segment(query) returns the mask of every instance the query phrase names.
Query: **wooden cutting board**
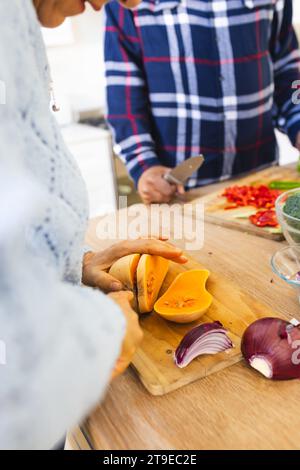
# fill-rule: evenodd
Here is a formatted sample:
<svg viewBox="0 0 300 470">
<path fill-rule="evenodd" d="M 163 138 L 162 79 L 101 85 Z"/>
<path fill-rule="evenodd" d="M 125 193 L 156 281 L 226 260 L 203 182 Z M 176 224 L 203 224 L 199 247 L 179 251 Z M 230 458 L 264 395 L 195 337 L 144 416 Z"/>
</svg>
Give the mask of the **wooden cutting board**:
<svg viewBox="0 0 300 470">
<path fill-rule="evenodd" d="M 260 228 L 255 226 L 248 220 L 248 216 L 256 212 L 255 208 L 250 207 L 227 210 L 223 208 L 228 204 L 226 199 L 222 197 L 222 190 L 208 194 L 198 200 L 205 203 L 205 221 L 245 232 L 273 240 L 280 241 L 284 239 L 282 232 L 278 233 L 273 233 L 271 228 Z M 228 182 L 228 186 L 235 185 L 264 184 L 268 185 L 270 182 L 279 180 L 300 181 L 299 175 L 294 168 L 280 167 L 276 166 L 260 172 L 252 174 L 242 179 L 237 179 Z M 197 199 L 193 201 L 198 202 Z"/>
<path fill-rule="evenodd" d="M 173 323 L 165 320 L 153 312 L 153 313 L 141 316 L 140 322 L 144 332 L 144 338 L 141 346 L 135 356 L 132 364 L 147 390 L 154 395 L 163 395 L 239 362 L 242 358 L 240 348 L 241 338 L 247 326 L 259 318 L 269 316 L 278 316 L 272 309 L 261 304 L 241 290 L 235 285 L 218 274 L 211 273 L 207 283 L 207 289 L 213 296 L 213 303 L 206 315 L 196 322 L 184 325 Z M 196 359 L 185 368 L 181 369 L 175 365 L 173 357 L 175 349 L 183 337 L 190 329 L 203 322 L 209 322 L 219 320 L 226 328 L 235 348 L 218 354 L 201 356 Z M 160 295 L 166 290 L 178 273 L 191 269 L 204 269 L 199 263 L 191 260 L 185 265 L 170 263 L 170 268 L 162 287 Z"/>
</svg>

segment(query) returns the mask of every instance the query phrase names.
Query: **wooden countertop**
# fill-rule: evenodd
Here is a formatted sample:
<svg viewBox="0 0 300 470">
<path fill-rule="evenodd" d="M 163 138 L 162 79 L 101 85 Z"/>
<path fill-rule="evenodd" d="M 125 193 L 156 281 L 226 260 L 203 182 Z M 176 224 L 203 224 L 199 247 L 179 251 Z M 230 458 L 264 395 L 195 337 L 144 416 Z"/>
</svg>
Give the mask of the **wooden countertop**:
<svg viewBox="0 0 300 470">
<path fill-rule="evenodd" d="M 300 415 L 299 411 L 300 391 L 299 381 L 281 382 L 268 381 L 242 362 L 229 368 L 162 397 L 150 396 L 131 369 L 111 384 L 104 402 L 94 411 L 83 426 L 85 434 L 94 449 L 126 450 L 133 449 L 294 449 L 300 449 Z M 191 256 L 205 265 L 212 271 L 216 271 L 236 282 L 247 292 L 273 308 L 279 313 L 300 319 L 300 312 L 297 292 L 275 276 L 271 271 L 270 262 L 271 255 L 283 244 L 206 223 L 204 247 L 198 252 L 189 252 Z M 87 242 L 95 248 L 100 249 L 112 242 L 102 242 L 97 239 L 96 232 L 97 221 L 91 221 Z"/>
</svg>

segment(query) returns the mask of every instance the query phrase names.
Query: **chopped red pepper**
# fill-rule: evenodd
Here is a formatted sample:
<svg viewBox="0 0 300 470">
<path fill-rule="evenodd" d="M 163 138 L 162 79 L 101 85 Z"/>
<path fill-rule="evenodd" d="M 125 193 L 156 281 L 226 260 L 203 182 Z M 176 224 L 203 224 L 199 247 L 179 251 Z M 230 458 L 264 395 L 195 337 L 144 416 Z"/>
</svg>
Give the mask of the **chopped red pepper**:
<svg viewBox="0 0 300 470">
<path fill-rule="evenodd" d="M 249 219 L 251 223 L 259 227 L 265 227 L 269 226 L 272 227 L 276 227 L 279 225 L 277 219 L 275 210 L 267 210 L 263 211 L 259 211 L 255 214 L 250 216 Z"/>
<path fill-rule="evenodd" d="M 248 185 L 240 186 L 237 185 L 226 188 L 222 196 L 226 197 L 230 205 L 224 209 L 233 209 L 238 207 L 253 206 L 259 209 L 270 209 L 274 208 L 276 199 L 282 192 L 278 190 L 272 189 L 265 185 L 255 186 L 246 186 Z"/>
<path fill-rule="evenodd" d="M 226 188 L 222 196 L 226 197 L 229 204 L 225 207 L 226 210 L 235 209 L 239 207 L 253 206 L 260 210 L 255 214 L 250 216 L 249 219 L 253 224 L 259 227 L 276 227 L 279 225 L 277 220 L 276 213 L 274 209 L 277 197 L 281 194 L 280 190 L 271 189 L 267 186 L 263 185 L 257 186 L 246 186 L 248 185 L 240 186 L 237 185 Z"/>
</svg>

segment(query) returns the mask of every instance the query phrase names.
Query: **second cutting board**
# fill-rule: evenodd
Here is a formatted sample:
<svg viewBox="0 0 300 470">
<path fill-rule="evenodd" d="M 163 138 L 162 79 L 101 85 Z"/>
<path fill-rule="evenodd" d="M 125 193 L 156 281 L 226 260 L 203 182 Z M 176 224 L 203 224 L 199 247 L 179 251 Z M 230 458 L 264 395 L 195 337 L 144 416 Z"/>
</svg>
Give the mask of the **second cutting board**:
<svg viewBox="0 0 300 470">
<path fill-rule="evenodd" d="M 211 223 L 252 234 L 276 241 L 280 241 L 284 239 L 282 232 L 275 231 L 268 227 L 264 228 L 258 227 L 254 225 L 248 220 L 248 216 L 256 212 L 256 209 L 252 207 L 245 207 L 229 210 L 224 209 L 228 203 L 226 199 L 222 196 L 223 190 L 204 196 L 198 199 L 205 205 L 205 220 Z M 294 168 L 283 167 L 275 166 L 257 173 L 254 173 L 242 179 L 235 179 L 228 182 L 228 186 L 239 185 L 267 185 L 273 181 L 295 181 L 299 180 L 299 175 Z M 197 199 L 192 202 L 198 203 Z"/>
</svg>

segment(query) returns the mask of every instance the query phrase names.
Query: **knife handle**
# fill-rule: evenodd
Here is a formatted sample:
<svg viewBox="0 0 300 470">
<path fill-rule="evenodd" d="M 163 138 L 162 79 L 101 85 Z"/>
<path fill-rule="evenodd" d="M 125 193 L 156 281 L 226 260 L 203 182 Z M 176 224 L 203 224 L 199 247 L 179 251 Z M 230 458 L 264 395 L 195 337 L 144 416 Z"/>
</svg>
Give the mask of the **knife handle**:
<svg viewBox="0 0 300 470">
<path fill-rule="evenodd" d="M 175 177 L 168 173 L 166 173 L 163 177 L 169 184 L 182 185 L 182 182 L 181 182 L 175 178 Z"/>
</svg>

